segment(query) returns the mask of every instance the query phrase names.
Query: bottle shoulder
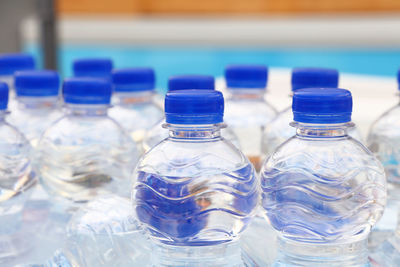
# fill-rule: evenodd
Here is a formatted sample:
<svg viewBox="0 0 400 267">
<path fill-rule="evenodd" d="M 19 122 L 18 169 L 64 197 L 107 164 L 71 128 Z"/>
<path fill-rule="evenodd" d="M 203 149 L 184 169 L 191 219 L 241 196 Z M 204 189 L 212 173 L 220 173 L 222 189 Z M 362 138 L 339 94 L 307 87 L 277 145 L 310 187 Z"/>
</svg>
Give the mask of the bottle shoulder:
<svg viewBox="0 0 400 267">
<path fill-rule="evenodd" d="M 269 168 L 275 166 L 281 166 L 284 168 L 308 168 L 314 171 L 316 167 L 320 170 L 336 172 L 340 169 L 350 170 L 356 168 L 363 168 L 365 167 L 373 169 L 384 176 L 383 167 L 373 154 L 362 144 L 349 136 L 337 139 L 337 140 L 332 139 L 310 140 L 301 138 L 294 136 L 281 145 L 267 161 L 263 167 Z"/>
<path fill-rule="evenodd" d="M 227 101 L 225 111 L 225 121 L 230 125 L 256 124 L 264 126 L 267 123 L 271 122 L 275 117 L 277 113 L 275 109 L 265 101 L 243 101 Z"/>
<path fill-rule="evenodd" d="M 0 125 L 0 142 L 1 144 L 20 145 L 29 146 L 29 143 L 27 139 L 23 133 L 18 130 L 15 126 L 5 121 L 3 121 Z"/>
<path fill-rule="evenodd" d="M 171 138 L 167 138 L 147 152 L 142 158 L 138 166 L 138 170 L 152 173 L 153 172 L 161 173 L 164 175 L 181 176 L 190 175 L 200 175 L 205 170 L 218 173 L 235 170 L 249 164 L 248 159 L 230 142 L 222 138 L 217 138 L 212 141 L 193 141 L 195 142 L 175 140 Z"/>
<path fill-rule="evenodd" d="M 398 119 L 400 116 L 400 105 L 396 105 L 384 113 L 372 124 L 369 135 L 369 140 L 371 137 L 371 135 L 384 135 L 389 136 L 391 135 L 400 136 L 400 131 L 398 130 L 400 127 L 400 120 Z"/>
</svg>

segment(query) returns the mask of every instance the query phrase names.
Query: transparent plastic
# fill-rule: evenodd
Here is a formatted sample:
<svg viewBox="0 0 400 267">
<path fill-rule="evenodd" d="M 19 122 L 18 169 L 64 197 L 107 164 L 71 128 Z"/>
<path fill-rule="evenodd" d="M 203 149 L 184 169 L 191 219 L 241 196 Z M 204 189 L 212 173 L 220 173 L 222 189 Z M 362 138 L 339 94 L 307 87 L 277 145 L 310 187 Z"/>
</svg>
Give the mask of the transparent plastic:
<svg viewBox="0 0 400 267">
<path fill-rule="evenodd" d="M 6 111 L 0 111 L 0 264 L 19 256 L 31 248 L 31 243 L 25 238 L 30 232 L 26 230 L 24 226 L 23 207 L 32 190 L 33 186 L 36 181 L 36 174 L 33 170 L 31 160 L 31 147 L 28 140 L 14 127 L 9 124 L 5 121 Z"/>
<path fill-rule="evenodd" d="M 143 230 L 139 227 L 137 222 L 133 217 L 132 207 L 130 199 L 113 195 L 106 195 L 91 201 L 77 212 L 72 217 L 69 223 L 67 232 L 68 237 L 65 245 L 55 253 L 54 257 L 47 262 L 47 265 L 54 264 L 56 267 L 60 259 L 64 262 L 62 266 L 122 266 L 150 266 L 150 262 L 151 244 L 149 238 L 144 235 Z"/>
<path fill-rule="evenodd" d="M 386 173 L 389 184 L 388 189 L 388 203 L 383 216 L 383 220 L 373 229 L 373 232 L 370 238 L 370 246 L 374 248 L 380 244 L 395 232 L 398 221 L 400 206 L 400 136 L 398 115 L 400 117 L 400 103 L 394 107 L 390 109 L 381 116 L 372 124 L 367 140 L 368 147 L 377 157 L 382 163 Z"/>
<path fill-rule="evenodd" d="M 259 197 L 258 184 L 254 169 L 246 157 L 231 143 L 223 138 L 220 133 L 221 124 L 215 125 L 168 125 L 170 136 L 154 147 L 142 157 L 135 171 L 134 176 L 135 181 L 132 196 L 136 215 L 155 242 L 157 248 L 154 258 L 162 261 L 157 263 L 163 266 L 242 266 L 239 246 L 236 241 L 239 235 L 246 227 L 254 215 Z M 233 259 L 227 263 L 226 259 Z"/>
<path fill-rule="evenodd" d="M 168 137 L 168 129 L 165 129 L 163 126 L 165 122 L 165 118 L 159 120 L 156 125 L 155 125 L 147 132 L 145 137 L 142 143 L 142 147 L 144 151 L 147 151 Z M 238 139 L 230 127 L 226 127 L 221 129 L 221 134 L 225 139 L 229 141 L 233 144 L 238 148 L 240 149 L 240 145 Z"/>
<path fill-rule="evenodd" d="M 157 106 L 153 100 L 155 93 L 151 91 L 147 91 L 145 92 L 135 92 L 125 93 L 115 92 L 112 99 L 113 107 L 109 110 L 109 115 L 122 125 L 130 134 L 134 141 L 139 145 L 142 141 L 147 131 L 163 118 L 163 111 Z"/>
<path fill-rule="evenodd" d="M 296 129 L 290 126 L 290 123 L 293 119 L 293 114 L 290 106 L 279 113 L 264 129 L 262 136 L 262 149 L 263 157 L 266 158 L 274 152 L 278 146 L 282 144 L 291 137 L 296 134 Z M 352 127 L 348 129 L 348 134 L 356 140 L 363 141 L 357 127 Z"/>
<path fill-rule="evenodd" d="M 138 157 L 138 153 L 136 145 L 127 132 L 116 122 L 107 116 L 108 105 L 77 105 L 67 104 L 65 108 L 65 115 L 46 130 L 38 144 L 36 154 L 36 163 L 44 188 L 54 196 L 71 201 L 75 203 L 85 202 L 97 196 L 111 192 L 115 194 L 125 196 L 129 195 L 130 175 L 136 164 Z"/>
<path fill-rule="evenodd" d="M 9 89 L 9 94 L 8 109 L 12 111 L 14 111 L 15 108 L 17 104 L 15 91 L 14 84 L 14 79 L 13 75 L 0 75 L 0 82 L 3 82 L 7 84 Z"/>
<path fill-rule="evenodd" d="M 7 120 L 18 128 L 26 137 L 30 141 L 32 146 L 35 147 L 44 131 L 53 123 L 63 115 L 61 109 L 58 97 L 17 97 L 17 104 L 10 116 L 8 116 Z"/>
<path fill-rule="evenodd" d="M 278 264 L 284 263 L 303 266 L 319 266 L 324 262 L 329 262 L 331 266 L 363 266 L 368 263 L 366 249 L 362 247 L 371 229 L 381 217 L 386 203 L 386 182 L 383 167 L 373 154 L 359 142 L 348 136 L 347 130 L 353 123 L 335 124 L 316 124 L 292 123 L 296 128 L 296 135 L 280 146 L 264 164 L 261 173 L 262 205 L 271 224 L 278 232 L 284 257 L 278 257 Z M 352 249 L 358 246 L 362 246 L 353 252 L 359 255 L 352 254 Z"/>
<path fill-rule="evenodd" d="M 265 89 L 232 89 L 226 103 L 225 121 L 239 139 L 240 146 L 243 152 L 250 160 L 253 163 L 257 170 L 260 168 L 262 156 L 261 145 L 262 132 L 267 124 L 275 118 L 276 114 L 276 110 L 268 103 L 264 99 Z"/>
</svg>

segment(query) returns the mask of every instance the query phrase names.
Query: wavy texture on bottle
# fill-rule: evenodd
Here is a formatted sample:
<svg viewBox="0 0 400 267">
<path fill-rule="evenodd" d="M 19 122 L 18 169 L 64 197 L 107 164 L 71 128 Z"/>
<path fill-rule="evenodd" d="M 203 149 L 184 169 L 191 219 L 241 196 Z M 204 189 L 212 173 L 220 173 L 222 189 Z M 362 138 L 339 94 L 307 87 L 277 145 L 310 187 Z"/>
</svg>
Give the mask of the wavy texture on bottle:
<svg viewBox="0 0 400 267">
<path fill-rule="evenodd" d="M 163 149 L 164 145 L 169 146 L 163 143 L 150 152 L 150 158 L 145 158 L 140 162 L 135 175 L 136 181 L 133 193 L 133 197 L 136 213 L 139 219 L 146 227 L 153 237 L 167 243 L 182 245 L 204 245 L 216 244 L 233 240 L 246 226 L 253 214 L 258 201 L 258 182 L 253 168 L 243 156 L 235 169 L 231 167 L 236 165 L 230 158 L 223 158 L 211 149 L 192 150 L 189 157 L 184 155 L 179 159 L 168 153 L 169 149 Z M 152 153 L 157 153 L 157 160 L 150 159 Z"/>
<path fill-rule="evenodd" d="M 386 203 L 386 188 L 384 171 L 380 164 L 371 153 L 366 153 L 359 143 L 350 138 L 339 142 L 331 141 L 316 141 L 312 147 L 312 142 L 292 138 L 269 159 L 262 170 L 262 204 L 274 228 L 278 230 L 282 236 L 298 241 L 309 242 L 344 241 L 349 242 L 363 239 L 373 225 L 378 221 L 382 214 Z"/>
</svg>

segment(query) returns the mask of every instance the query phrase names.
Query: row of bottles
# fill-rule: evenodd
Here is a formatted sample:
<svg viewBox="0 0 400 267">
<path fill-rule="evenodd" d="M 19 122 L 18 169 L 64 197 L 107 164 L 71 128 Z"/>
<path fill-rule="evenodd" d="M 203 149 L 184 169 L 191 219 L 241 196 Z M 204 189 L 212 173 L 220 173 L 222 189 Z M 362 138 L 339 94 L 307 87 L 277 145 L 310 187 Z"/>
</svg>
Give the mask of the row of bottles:
<svg viewBox="0 0 400 267">
<path fill-rule="evenodd" d="M 265 101 L 264 95 L 268 79 L 268 70 L 265 66 L 231 65 L 226 68 L 225 78 L 228 91 L 225 110 L 224 96 L 214 88 L 214 78 L 209 76 L 175 76 L 170 78 L 163 111 L 154 103 L 155 75 L 151 68 L 113 69 L 111 60 L 103 59 L 76 60 L 73 67 L 75 77 L 65 79 L 62 84 L 62 100 L 59 96 L 60 78 L 56 72 L 31 70 L 34 64 L 4 72 L 9 85 L 0 83 L 1 182 L 0 262 L 9 265 L 20 264 L 24 254 L 31 250 L 45 251 L 31 244 L 43 244 L 52 255 L 46 262 L 43 255 L 36 255 L 33 263 L 48 266 L 269 266 L 369 266 L 367 237 L 382 215 L 386 204 L 386 188 L 385 171 L 389 176 L 389 203 L 396 203 L 396 134 L 388 125 L 394 125 L 395 107 L 374 124 L 367 143 L 383 164 L 363 144 L 351 120 L 352 98 L 350 91 L 337 88 L 339 75 L 335 69 L 294 69 L 292 75 L 292 106 L 279 113 Z M 370 260 L 380 266 L 396 266 L 397 235 L 387 238 L 377 226 L 375 238 L 383 240 L 371 248 Z M 13 62 L 18 55 L 0 58 L 0 70 L 5 59 L 9 60 L 5 66 L 23 66 Z M 397 215 L 398 207 L 388 210 Z M 6 109 L 10 98 L 10 116 Z"/>
</svg>

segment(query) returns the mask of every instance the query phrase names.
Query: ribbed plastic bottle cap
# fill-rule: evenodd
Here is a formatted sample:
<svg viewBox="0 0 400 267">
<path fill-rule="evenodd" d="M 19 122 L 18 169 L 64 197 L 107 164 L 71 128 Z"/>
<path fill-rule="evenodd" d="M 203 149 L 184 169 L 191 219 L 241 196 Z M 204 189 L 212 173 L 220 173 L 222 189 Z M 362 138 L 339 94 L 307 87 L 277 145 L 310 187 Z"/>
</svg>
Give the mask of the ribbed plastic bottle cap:
<svg viewBox="0 0 400 267">
<path fill-rule="evenodd" d="M 263 65 L 228 65 L 225 69 L 225 77 L 226 83 L 228 88 L 235 89 L 245 89 L 266 88 L 268 79 L 268 68 Z"/>
<path fill-rule="evenodd" d="M 337 88 L 338 84 L 339 74 L 337 70 L 328 68 L 294 68 L 292 71 L 292 78 L 291 82 L 293 91 L 304 88 L 315 88 L 319 87 L 328 88 Z"/>
<path fill-rule="evenodd" d="M 3 82 L 0 82 L 0 110 L 6 110 L 7 108 L 8 103 L 9 89 L 7 84 Z"/>
<path fill-rule="evenodd" d="M 165 98 L 165 114 L 167 123 L 176 124 L 184 124 L 188 125 L 193 124 L 214 124 L 223 122 L 224 104 L 223 96 L 221 92 L 213 90 L 180 90 L 178 91 L 169 91 Z"/>
<path fill-rule="evenodd" d="M 294 91 L 292 107 L 294 117 L 294 121 L 306 123 L 325 124 L 343 123 L 351 121 L 352 107 L 352 97 L 351 92 L 345 89 L 333 88 L 307 88 Z"/>
<path fill-rule="evenodd" d="M 117 69 L 112 72 L 112 78 L 115 92 L 133 92 L 155 90 L 155 74 L 153 68 L 127 68 L 125 69 Z"/>
<path fill-rule="evenodd" d="M 203 75 L 180 75 L 176 76 L 172 76 L 169 78 L 168 85 L 168 90 L 170 91 L 177 90 L 198 89 L 203 89 L 214 90 L 215 88 L 215 80 L 213 76 Z"/>
<path fill-rule="evenodd" d="M 107 58 L 90 58 L 86 59 L 78 59 L 73 62 L 73 68 L 74 76 L 77 77 L 95 77 L 111 79 L 111 73 L 113 66 L 112 60 Z"/>
<path fill-rule="evenodd" d="M 398 88 L 400 91 L 400 69 L 399 69 L 397 74 Z"/>
<path fill-rule="evenodd" d="M 59 93 L 60 83 L 60 79 L 59 74 L 55 71 L 46 70 L 44 71 L 17 71 L 15 74 L 15 84 L 16 94 L 19 96 L 31 96 L 36 97 L 57 96 Z"/>
<path fill-rule="evenodd" d="M 103 79 L 91 78 L 69 78 L 64 80 L 63 87 L 63 94 L 64 102 L 72 104 L 110 104 L 112 89 L 111 83 Z"/>
<path fill-rule="evenodd" d="M 10 54 L 0 54 L 0 75 L 13 75 L 15 71 L 22 70 L 31 70 L 35 68 L 35 63 L 33 58 L 31 55 L 20 53 L 14 53 Z"/>
</svg>

